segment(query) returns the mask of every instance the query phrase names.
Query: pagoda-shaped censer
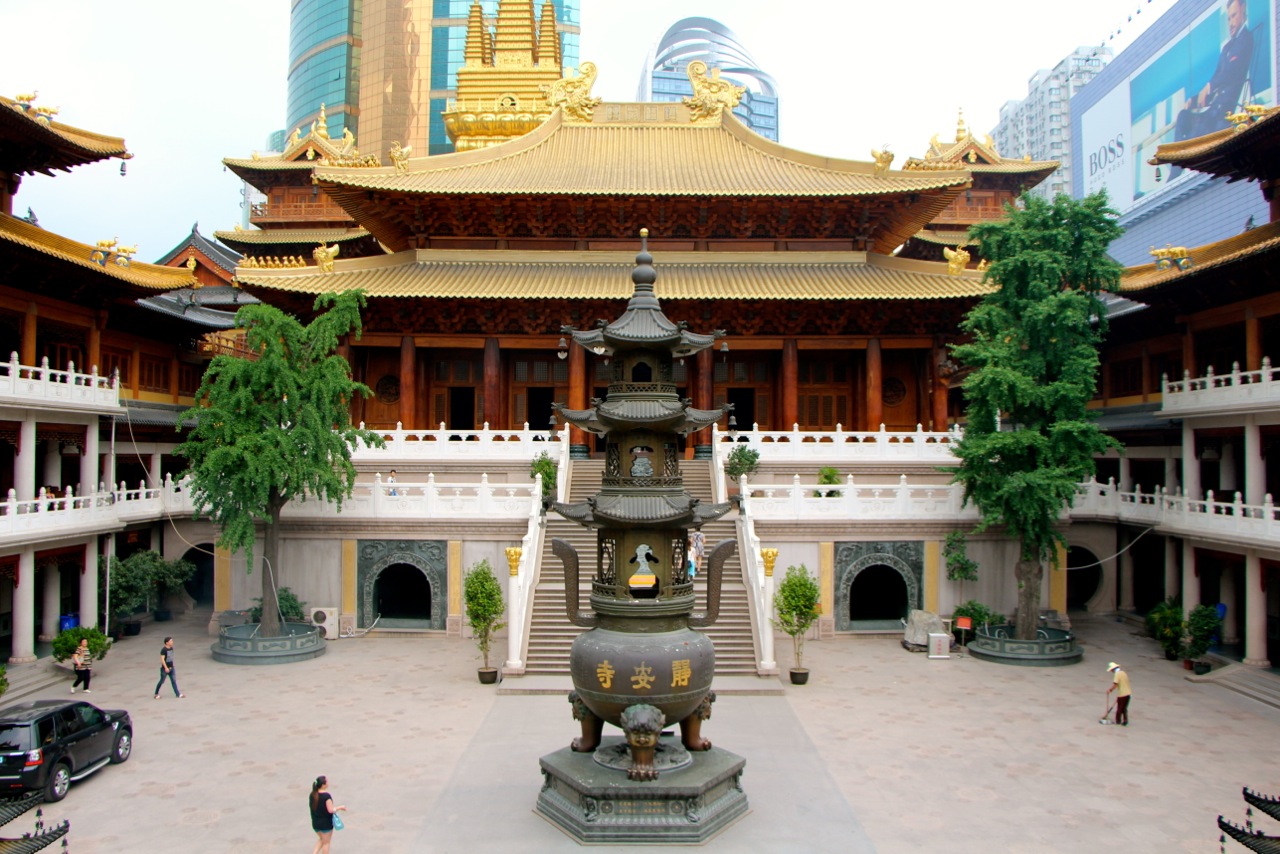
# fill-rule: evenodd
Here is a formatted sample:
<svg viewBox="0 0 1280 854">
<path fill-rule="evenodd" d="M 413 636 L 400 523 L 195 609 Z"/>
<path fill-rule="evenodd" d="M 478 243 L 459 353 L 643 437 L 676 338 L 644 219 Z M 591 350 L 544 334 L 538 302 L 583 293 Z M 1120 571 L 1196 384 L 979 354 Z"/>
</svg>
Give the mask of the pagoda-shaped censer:
<svg viewBox="0 0 1280 854">
<path fill-rule="evenodd" d="M 701 737 L 701 723 L 710 716 L 715 659 L 713 642 L 696 628 L 712 625 L 718 614 L 723 567 L 737 546 L 731 538 L 713 547 L 706 567 L 707 609 L 695 615 L 694 585 L 688 570 L 688 532 L 729 512 L 731 504 L 704 504 L 685 491 L 679 463 L 678 437 L 711 426 L 730 409 L 698 410 L 677 395 L 672 364 L 712 346 L 725 333 L 697 334 L 664 316 L 655 293 L 656 272 L 647 249 L 647 230 L 641 230 L 642 246 L 632 276 L 635 290 L 621 317 L 585 332 L 564 326 L 577 345 L 609 359 L 610 381 L 606 397 L 587 410 L 555 409 L 565 421 L 606 439 L 606 457 L 601 491 L 581 503 L 554 503 L 556 513 L 597 531 L 596 572 L 591 586 L 590 611 L 579 610 L 580 555 L 566 540 L 553 540 L 553 550 L 565 566 L 566 610 L 570 622 L 589 629 L 576 639 L 570 652 L 573 714 L 582 726 L 569 748 L 541 758 L 544 780 L 537 810 L 583 842 L 704 842 L 748 808 L 739 780 L 746 761 Z M 602 736 L 606 721 L 623 729 L 624 738 Z M 678 723 L 682 734 L 677 739 L 663 728 Z"/>
</svg>

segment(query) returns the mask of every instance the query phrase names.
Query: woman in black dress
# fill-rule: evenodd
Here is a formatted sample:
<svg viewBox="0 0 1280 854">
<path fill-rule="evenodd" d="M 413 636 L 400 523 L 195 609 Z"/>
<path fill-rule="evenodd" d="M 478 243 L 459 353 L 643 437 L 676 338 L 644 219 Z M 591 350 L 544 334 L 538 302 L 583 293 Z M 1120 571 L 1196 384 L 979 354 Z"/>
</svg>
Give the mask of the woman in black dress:
<svg viewBox="0 0 1280 854">
<path fill-rule="evenodd" d="M 309 799 L 312 826 L 318 837 L 312 854 L 329 854 L 334 827 L 334 812 L 347 810 L 344 805 L 335 805 L 332 797 L 328 792 L 327 778 L 321 774 L 314 782 Z"/>
</svg>

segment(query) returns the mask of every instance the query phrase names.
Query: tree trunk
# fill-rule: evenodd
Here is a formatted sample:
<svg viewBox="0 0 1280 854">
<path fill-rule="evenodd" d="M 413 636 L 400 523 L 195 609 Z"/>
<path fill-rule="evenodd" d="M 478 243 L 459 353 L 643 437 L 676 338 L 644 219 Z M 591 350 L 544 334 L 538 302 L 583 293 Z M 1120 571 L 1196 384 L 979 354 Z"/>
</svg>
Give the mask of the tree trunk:
<svg viewBox="0 0 1280 854">
<path fill-rule="evenodd" d="M 1015 577 L 1019 584 L 1017 617 L 1015 627 L 1015 636 L 1019 639 L 1035 639 L 1038 627 L 1043 573 L 1043 564 L 1038 560 L 1020 560 L 1015 569 Z"/>
<path fill-rule="evenodd" d="M 263 637 L 276 637 L 280 635 L 280 619 L 277 592 L 280 577 L 279 542 L 280 517 L 284 502 L 276 500 L 273 496 L 269 509 L 269 517 L 264 536 L 262 559 L 262 614 L 259 634 Z"/>
</svg>

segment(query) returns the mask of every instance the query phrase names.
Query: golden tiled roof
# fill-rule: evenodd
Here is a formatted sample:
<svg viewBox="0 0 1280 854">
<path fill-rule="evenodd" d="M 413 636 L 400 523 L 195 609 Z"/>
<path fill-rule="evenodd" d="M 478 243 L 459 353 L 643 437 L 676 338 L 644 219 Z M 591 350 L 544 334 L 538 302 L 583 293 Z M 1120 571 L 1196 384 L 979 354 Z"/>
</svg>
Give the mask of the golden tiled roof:
<svg viewBox="0 0 1280 854">
<path fill-rule="evenodd" d="M 191 286 L 194 281 L 191 271 L 184 267 L 170 267 L 134 261 L 127 266 L 120 266 L 111 259 L 104 266 L 90 260 L 95 248 L 45 230 L 20 219 L 0 213 L 0 245 L 25 247 L 51 257 L 139 287 L 162 291 Z"/>
<path fill-rule="evenodd" d="M 10 128 L 38 141 L 44 145 L 58 149 L 62 156 L 47 163 L 38 164 L 34 167 L 37 171 L 48 172 L 46 167 L 67 169 L 71 166 L 89 163 L 112 157 L 129 160 L 133 155 L 128 152 L 123 139 L 85 130 L 51 119 L 46 122 L 36 121 L 34 108 L 25 111 L 15 100 L 0 96 L 0 114 Z"/>
<path fill-rule="evenodd" d="M 1186 140 L 1163 144 L 1157 147 L 1155 155 L 1147 161 L 1150 165 L 1173 164 L 1183 163 L 1219 153 L 1218 149 L 1230 149 L 1242 144 L 1247 144 L 1249 136 L 1274 129 L 1280 122 L 1280 107 L 1275 107 L 1268 111 L 1258 120 L 1240 129 L 1231 127 Z M 1243 143 L 1230 144 L 1236 140 L 1244 140 Z"/>
<path fill-rule="evenodd" d="M 533 299 L 626 299 L 631 295 L 634 252 L 511 252 L 507 261 L 501 252 L 470 250 L 416 250 L 379 257 L 336 262 L 334 273 L 320 273 L 313 267 L 298 269 L 238 270 L 237 280 L 244 284 L 293 293 L 320 294 L 359 288 L 372 298 Z M 754 300 L 887 300 L 972 298 L 993 290 L 976 271 L 950 276 L 945 263 L 908 260 L 856 252 L 773 253 L 662 252 L 657 288 L 661 298 L 676 300 L 721 299 Z"/>
<path fill-rule="evenodd" d="M 316 180 L 340 189 L 364 189 L 433 194 L 537 194 L 686 196 L 884 196 L 966 186 L 971 179 L 967 171 L 890 172 L 882 178 L 874 176 L 874 164 L 823 157 L 783 147 L 752 132 L 725 110 L 721 124 L 698 126 L 682 122 L 629 122 L 610 120 L 607 106 L 596 109 L 592 124 L 565 124 L 559 110 L 540 128 L 514 140 L 489 148 L 410 160 L 408 173 L 398 175 L 394 168 L 354 169 L 316 167 Z"/>
<path fill-rule="evenodd" d="M 970 239 L 967 231 L 953 231 L 949 232 L 926 229 L 913 234 L 912 239 L 934 244 L 949 246 L 953 247 L 959 245 L 967 246 L 972 245 L 977 245 L 977 241 Z"/>
<path fill-rule="evenodd" d="M 214 232 L 214 236 L 225 243 L 237 243 L 247 245 L 268 245 L 310 243 L 330 243 L 354 240 L 370 236 L 369 232 L 361 227 L 347 229 L 266 229 L 220 230 Z"/>
<path fill-rule="evenodd" d="M 1123 272 L 1119 293 L 1138 293 L 1136 298 L 1141 299 L 1141 292 L 1176 280 L 1188 278 L 1252 255 L 1280 248 L 1280 220 L 1263 225 L 1224 240 L 1198 247 L 1189 247 L 1189 253 L 1193 266 L 1185 271 L 1174 267 L 1157 271 L 1155 263 L 1125 268 Z"/>
</svg>

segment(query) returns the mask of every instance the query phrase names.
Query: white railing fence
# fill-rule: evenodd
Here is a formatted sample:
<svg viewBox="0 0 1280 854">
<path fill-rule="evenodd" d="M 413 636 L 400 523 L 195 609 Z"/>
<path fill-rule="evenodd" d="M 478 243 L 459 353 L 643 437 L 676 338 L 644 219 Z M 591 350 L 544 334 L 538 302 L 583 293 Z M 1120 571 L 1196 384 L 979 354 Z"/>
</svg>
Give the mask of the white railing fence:
<svg viewBox="0 0 1280 854">
<path fill-rule="evenodd" d="M 373 431 L 382 436 L 385 444 L 383 448 L 375 448 L 361 442 L 353 449 L 352 458 L 357 463 L 380 462 L 386 460 L 418 461 L 437 460 L 463 461 L 480 460 L 529 462 L 545 449 L 555 458 L 563 453 L 555 447 L 559 442 L 567 451 L 568 427 L 558 433 L 530 429 L 527 423 L 519 430 L 491 430 L 487 421 L 480 430 L 465 430 L 447 429 L 443 421 L 437 430 L 404 430 L 399 422 L 394 430 Z M 361 421 L 360 428 L 365 430 L 365 424 Z"/>
<path fill-rule="evenodd" d="M 521 553 L 516 573 L 509 578 L 507 627 L 508 631 L 508 658 L 503 669 L 510 674 L 523 674 L 531 623 L 535 590 L 540 576 L 540 559 L 543 549 L 545 530 L 545 516 L 541 511 L 540 501 L 534 501 L 530 505 L 527 530 L 520 544 Z M 540 497 L 542 486 L 541 475 L 536 475 L 533 495 Z"/>
<path fill-rule="evenodd" d="M 834 431 L 802 431 L 797 423 L 791 431 L 760 431 L 757 424 L 753 430 L 730 434 L 713 425 L 712 440 L 715 457 L 726 457 L 736 444 L 745 444 L 761 453 L 761 463 L 797 461 L 838 464 L 842 462 L 903 461 L 918 461 L 939 464 L 958 464 L 950 448 L 963 437 L 959 427 L 943 432 L 924 431 L 921 424 L 913 431 L 888 431 L 882 423 L 880 430 L 868 432 L 846 431 L 838 423 Z"/>
<path fill-rule="evenodd" d="M 118 378 L 114 375 L 105 377 L 98 375 L 96 365 L 88 375 L 76 372 L 74 363 L 68 363 L 66 371 L 50 368 L 48 359 L 44 358 L 39 367 L 20 365 L 17 352 L 13 352 L 8 363 L 0 363 L 0 399 L 29 402 L 35 404 L 117 409 L 120 405 L 119 400 Z"/>
<path fill-rule="evenodd" d="M 766 575 L 761 549 L 761 542 L 756 532 L 749 502 L 743 502 L 737 525 L 743 582 L 748 591 L 753 631 L 756 640 L 757 662 L 757 674 L 762 675 L 772 675 L 778 673 L 774 650 L 774 635 L 772 622 L 773 608 L 773 577 Z M 748 495 L 747 478 L 740 478 L 741 494 Z"/>
<path fill-rule="evenodd" d="M 1217 375 L 1211 365 L 1203 377 L 1193 377 L 1185 370 L 1181 380 L 1170 380 L 1167 374 L 1162 377 L 1162 412 L 1176 412 L 1211 407 L 1216 409 L 1265 404 L 1280 403 L 1280 369 L 1273 368 L 1269 358 L 1263 357 L 1260 370 L 1242 371 L 1238 362 L 1233 363 L 1231 372 Z"/>
</svg>

